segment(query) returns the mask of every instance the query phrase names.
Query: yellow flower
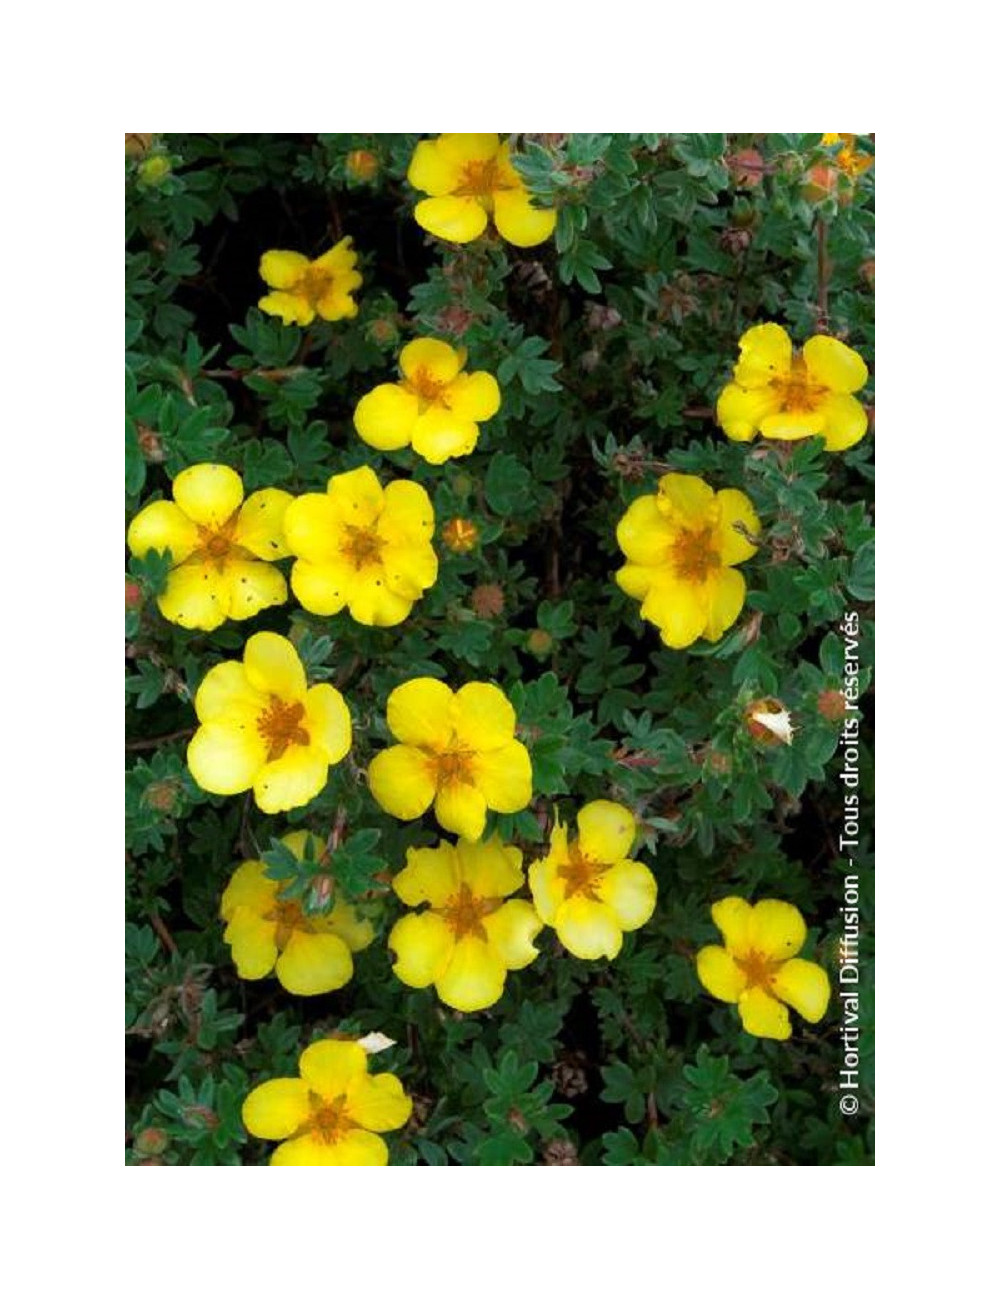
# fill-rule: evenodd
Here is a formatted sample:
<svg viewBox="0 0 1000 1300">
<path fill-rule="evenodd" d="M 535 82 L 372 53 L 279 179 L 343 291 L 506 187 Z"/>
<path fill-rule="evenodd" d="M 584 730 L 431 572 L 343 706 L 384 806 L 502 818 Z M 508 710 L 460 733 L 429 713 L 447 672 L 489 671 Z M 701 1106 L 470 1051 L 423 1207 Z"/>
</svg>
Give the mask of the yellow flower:
<svg viewBox="0 0 1000 1300">
<path fill-rule="evenodd" d="M 455 553 L 466 553 L 472 551 L 479 541 L 479 530 L 476 524 L 470 520 L 456 517 L 448 521 L 442 530 L 442 540 L 449 550 Z"/>
<path fill-rule="evenodd" d="M 300 603 L 313 614 L 332 615 L 347 607 L 352 618 L 368 626 L 393 626 L 407 618 L 414 604 L 437 579 L 438 563 L 431 542 L 435 516 L 427 492 L 413 481 L 393 480 L 383 489 L 371 468 L 362 467 L 330 478 L 326 493 L 310 493 L 294 499 L 285 516 L 285 538 L 296 560 L 291 573 L 291 586 Z"/>
<path fill-rule="evenodd" d="M 212 631 L 229 618 L 242 620 L 287 599 L 285 576 L 268 562 L 288 556 L 283 533 L 283 518 L 292 495 L 274 488 L 256 492 L 244 501 L 244 490 L 239 474 L 225 465 L 201 464 L 183 470 L 173 482 L 173 500 L 150 503 L 133 518 L 126 540 L 132 553 L 142 558 L 151 550 L 171 550 L 171 565 L 165 589 L 156 602 L 165 618 L 184 627 Z"/>
<path fill-rule="evenodd" d="M 569 843 L 567 829 L 557 820 L 550 839 L 548 856 L 529 867 L 529 883 L 537 912 L 544 924 L 554 927 L 561 942 L 574 955 L 582 959 L 615 958 L 621 949 L 624 932 L 634 931 L 646 923 L 654 911 L 657 895 L 657 883 L 648 868 L 627 856 L 636 837 L 636 822 L 628 808 L 613 802 L 598 799 L 582 807 L 577 817 L 578 837 Z"/>
<path fill-rule="evenodd" d="M 326 914 L 306 915 L 298 901 L 278 897 L 284 883 L 267 877 L 265 863 L 249 859 L 235 871 L 221 899 L 220 916 L 228 923 L 224 938 L 230 946 L 239 977 L 257 981 L 274 972 L 282 986 L 291 993 L 303 996 L 325 993 L 346 986 L 353 974 L 352 953 L 366 948 L 374 939 L 374 928 L 345 901 L 335 895 L 332 908 Z M 309 844 L 313 849 L 313 861 L 320 862 L 324 847 L 322 841 L 302 830 L 284 836 L 281 841 L 303 862 Z"/>
<path fill-rule="evenodd" d="M 838 168 L 853 179 L 855 179 L 869 169 L 874 163 L 874 156 L 856 150 L 857 134 L 851 133 L 824 133 L 820 144 L 824 146 L 843 145 L 835 159 Z"/>
<path fill-rule="evenodd" d="M 758 431 L 765 437 L 789 441 L 822 434 L 827 451 L 842 451 L 856 444 L 867 432 L 868 416 L 862 404 L 851 394 L 863 388 L 868 378 L 868 368 L 858 353 L 830 335 L 813 335 L 798 354 L 785 330 L 775 323 L 752 326 L 740 339 L 740 358 L 734 370 L 734 381 L 725 386 L 717 402 L 717 419 L 727 436 L 736 441 L 750 440 Z"/>
<path fill-rule="evenodd" d="M 737 489 L 724 489 L 716 493 L 696 475 L 668 474 L 660 479 L 658 496 L 647 495 L 634 500 L 617 527 L 617 540 L 629 562 L 615 574 L 619 586 L 629 595 L 643 601 L 640 615 L 657 626 L 666 645 L 684 649 L 702 636 L 716 642 L 740 615 L 747 589 L 743 576 L 733 567 L 751 557 L 758 549 L 736 527 L 737 523 L 754 535 L 760 530 L 759 522 L 749 499 Z"/>
<path fill-rule="evenodd" d="M 474 450 L 479 436 L 478 422 L 490 419 L 500 408 L 500 390 L 494 377 L 485 371 L 463 372 L 466 354 L 441 341 L 421 337 L 404 346 L 400 355 L 401 383 L 381 384 L 361 398 L 354 413 L 355 430 L 366 443 L 383 451 L 396 450 L 412 444 L 413 450 L 431 464 L 439 465 L 453 457 L 466 455 Z"/>
<path fill-rule="evenodd" d="M 478 134 L 447 134 L 418 143 L 409 166 L 407 177 L 413 188 L 432 196 L 417 203 L 414 215 L 419 225 L 433 235 L 455 243 L 469 243 L 483 233 L 491 216 L 500 235 L 515 246 L 528 247 L 543 243 L 554 231 L 557 215 L 554 210 L 534 208 L 530 192 L 510 162 L 509 144 L 500 142 L 496 133 Z"/>
<path fill-rule="evenodd" d="M 351 295 L 363 282 L 357 267 L 357 255 L 351 246 L 351 237 L 345 237 L 330 250 L 312 262 L 299 252 L 280 250 L 266 251 L 261 258 L 259 272 L 266 284 L 273 290 L 259 300 L 258 305 L 263 312 L 281 317 L 284 324 L 309 325 L 317 315 L 323 320 L 334 321 L 357 316 L 358 308 Z"/>
<path fill-rule="evenodd" d="M 401 1128 L 409 1118 L 413 1107 L 398 1078 L 388 1072 L 369 1076 L 367 1052 L 357 1042 L 323 1039 L 306 1048 L 299 1060 L 300 1078 L 277 1078 L 264 1083 L 252 1090 L 243 1103 L 242 1118 L 247 1131 L 255 1137 L 282 1142 L 270 1158 L 270 1165 L 388 1165 L 388 1148 L 379 1133 Z"/>
<path fill-rule="evenodd" d="M 376 755 L 367 774 L 372 794 L 381 807 L 402 821 L 420 817 L 433 802 L 438 823 L 445 829 L 474 842 L 483 835 L 487 808 L 508 814 L 524 808 L 531 800 L 532 772 L 528 750 L 514 738 L 516 719 L 513 708 L 499 687 L 472 681 L 453 693 L 444 683 L 430 678 L 416 678 L 395 689 L 387 700 L 387 719 L 390 732 L 401 742 Z"/>
<path fill-rule="evenodd" d="M 711 945 L 700 949 L 696 959 L 698 978 L 710 994 L 723 1001 L 737 1004 L 744 1030 L 757 1037 L 784 1040 L 792 1033 L 785 1002 L 810 1022 L 818 1022 L 826 1012 L 831 988 L 827 974 L 819 965 L 796 957 L 806 939 L 806 926 L 798 909 L 786 902 L 768 899 L 753 905 L 738 897 L 728 897 L 712 905 L 712 919 L 723 935 L 725 946 Z"/>
<path fill-rule="evenodd" d="M 477 843 L 462 839 L 455 846 L 442 841 L 437 848 L 408 849 L 406 867 L 393 879 L 393 888 L 402 901 L 412 908 L 428 902 L 429 909 L 404 916 L 394 927 L 387 942 L 395 955 L 394 972 L 403 983 L 418 989 L 434 984 L 441 1002 L 463 1012 L 479 1011 L 496 1003 L 502 995 L 507 971 L 526 968 L 539 954 L 532 941 L 543 926 L 532 905 L 524 900 L 503 901 L 524 885 L 521 850 L 505 845 L 496 834 L 489 841 Z"/>
<path fill-rule="evenodd" d="M 197 784 L 210 793 L 229 796 L 252 788 L 258 807 L 266 813 L 282 812 L 308 804 L 326 785 L 329 765 L 339 762 L 351 748 L 351 719 L 342 695 L 327 683 L 308 688 L 304 668 L 291 642 L 275 633 L 261 631 L 246 642 L 243 662 L 224 661 L 209 670 L 196 693 L 195 709 L 201 725 L 188 745 L 187 764 Z"/>
</svg>

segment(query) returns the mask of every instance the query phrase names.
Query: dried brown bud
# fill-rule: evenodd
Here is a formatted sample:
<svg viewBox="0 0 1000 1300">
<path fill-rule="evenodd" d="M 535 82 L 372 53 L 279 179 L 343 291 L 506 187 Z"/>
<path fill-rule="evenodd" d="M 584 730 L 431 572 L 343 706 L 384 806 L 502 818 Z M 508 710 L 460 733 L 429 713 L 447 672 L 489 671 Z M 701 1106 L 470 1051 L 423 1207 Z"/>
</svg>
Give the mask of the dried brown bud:
<svg viewBox="0 0 1000 1300">
<path fill-rule="evenodd" d="M 817 710 L 822 717 L 832 722 L 840 722 L 847 714 L 847 701 L 842 691 L 833 689 L 821 692 L 817 698 Z"/>
<path fill-rule="evenodd" d="M 571 1141 L 564 1139 L 554 1139 L 545 1146 L 543 1153 L 544 1164 L 552 1166 L 566 1166 L 579 1165 L 579 1158 L 577 1150 Z"/>
<path fill-rule="evenodd" d="M 492 583 L 478 585 L 470 595 L 470 605 L 479 618 L 486 619 L 497 617 L 503 612 L 505 603 L 503 589 L 499 584 Z"/>
</svg>

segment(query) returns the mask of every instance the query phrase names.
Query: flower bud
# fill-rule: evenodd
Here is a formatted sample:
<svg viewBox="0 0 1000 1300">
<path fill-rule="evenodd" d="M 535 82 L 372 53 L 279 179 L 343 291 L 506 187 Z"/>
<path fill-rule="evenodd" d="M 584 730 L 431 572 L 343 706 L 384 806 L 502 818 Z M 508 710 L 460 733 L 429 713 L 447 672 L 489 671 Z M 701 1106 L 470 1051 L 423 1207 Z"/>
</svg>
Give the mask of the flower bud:
<svg viewBox="0 0 1000 1300">
<path fill-rule="evenodd" d="M 502 587 L 494 582 L 489 584 L 481 584 L 474 589 L 470 597 L 470 605 L 479 618 L 488 619 L 499 616 L 504 611 L 504 593 Z"/>
<path fill-rule="evenodd" d="M 138 167 L 138 180 L 144 185 L 150 187 L 157 187 L 170 175 L 172 168 L 170 158 L 163 154 L 157 154 L 144 159 Z"/>
<path fill-rule="evenodd" d="M 306 912 L 310 914 L 324 914 L 330 911 L 333 902 L 334 886 L 334 879 L 329 873 L 320 873 L 313 877 L 310 883 L 306 899 Z"/>
<path fill-rule="evenodd" d="M 137 1153 L 148 1156 L 157 1156 L 162 1154 L 170 1144 L 169 1136 L 161 1129 L 153 1127 L 147 1127 L 136 1134 L 134 1141 L 134 1148 Z"/>
<path fill-rule="evenodd" d="M 738 151 L 727 160 L 732 179 L 735 187 L 746 189 L 753 188 L 760 184 L 764 171 L 764 160 L 758 150 L 750 148 Z"/>
<path fill-rule="evenodd" d="M 347 175 L 350 179 L 360 182 L 369 182 L 377 175 L 379 168 L 379 162 L 374 153 L 365 149 L 359 149 L 350 152 L 347 157 L 345 167 Z"/>
<path fill-rule="evenodd" d="M 462 518 L 453 518 L 447 522 L 442 530 L 442 539 L 447 548 L 456 553 L 467 553 L 474 549 L 479 540 L 479 528 L 470 520 Z"/>
<path fill-rule="evenodd" d="M 368 338 L 377 345 L 383 347 L 395 347 L 399 340 L 399 331 L 396 321 L 390 317 L 380 317 L 370 322 L 367 328 Z"/>
<path fill-rule="evenodd" d="M 822 717 L 832 722 L 840 722 L 847 714 L 847 702 L 842 690 L 825 690 L 817 696 L 817 710 Z"/>
<path fill-rule="evenodd" d="M 178 799 L 180 788 L 180 782 L 177 778 L 151 782 L 146 788 L 144 798 L 147 806 L 158 812 L 169 814 L 175 810 L 178 804 Z"/>
<path fill-rule="evenodd" d="M 554 644 L 552 636 L 546 631 L 536 627 L 528 635 L 526 644 L 529 651 L 538 658 L 545 658 L 551 653 Z"/>
<path fill-rule="evenodd" d="M 127 157 L 138 159 L 142 158 L 148 153 L 154 138 L 153 134 L 125 134 L 125 152 Z"/>
<path fill-rule="evenodd" d="M 827 164 L 818 164 L 810 168 L 807 179 L 802 186 L 802 196 L 811 203 L 818 203 L 836 193 L 838 186 L 838 172 L 836 168 Z"/>
<path fill-rule="evenodd" d="M 125 585 L 125 605 L 127 609 L 139 609 L 143 604 L 143 593 L 140 584 L 129 578 L 126 578 Z"/>
<path fill-rule="evenodd" d="M 791 745 L 794 733 L 789 712 L 781 701 L 771 697 L 764 697 L 751 702 L 745 711 L 745 717 L 748 730 L 753 739 L 766 746 L 770 746 L 782 743 Z"/>
<path fill-rule="evenodd" d="M 141 453 L 148 463 L 159 464 L 165 460 L 165 454 L 159 434 L 154 430 L 140 423 L 137 427 L 138 442 Z"/>
</svg>

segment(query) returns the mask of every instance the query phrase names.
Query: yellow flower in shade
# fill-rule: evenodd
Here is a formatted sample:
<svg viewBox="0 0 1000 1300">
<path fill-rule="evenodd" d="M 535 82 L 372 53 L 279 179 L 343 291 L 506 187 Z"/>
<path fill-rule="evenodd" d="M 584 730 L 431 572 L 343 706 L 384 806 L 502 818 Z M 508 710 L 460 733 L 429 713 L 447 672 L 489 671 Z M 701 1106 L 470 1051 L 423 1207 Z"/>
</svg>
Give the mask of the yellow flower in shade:
<svg viewBox="0 0 1000 1300">
<path fill-rule="evenodd" d="M 400 355 L 401 382 L 379 385 L 360 400 L 353 416 L 356 430 L 365 443 L 384 451 L 397 450 L 412 444 L 413 450 L 429 463 L 439 465 L 452 458 L 473 452 L 479 436 L 478 422 L 490 419 L 500 408 L 500 391 L 495 377 L 484 371 L 464 373 L 465 352 L 436 339 L 419 338 L 404 346 Z"/>
<path fill-rule="evenodd" d="M 294 499 L 285 516 L 285 536 L 292 553 L 297 557 L 291 573 L 291 587 L 304 608 L 315 614 L 332 615 L 347 607 L 352 619 L 369 626 L 394 626 L 406 618 L 415 603 L 437 579 L 438 561 L 431 543 L 435 517 L 427 492 L 413 481 L 395 480 L 383 489 L 371 468 L 362 467 L 329 479 L 326 493 L 310 493 Z"/>
<path fill-rule="evenodd" d="M 387 1165 L 389 1154 L 385 1141 L 377 1134 L 401 1128 L 411 1116 L 412 1102 L 397 1077 L 389 1073 L 368 1075 L 368 1055 L 357 1042 L 323 1039 L 306 1048 L 299 1059 L 299 1078 L 277 1078 L 264 1083 L 252 1090 L 243 1103 L 242 1118 L 247 1131 L 258 1138 L 282 1142 L 270 1158 L 270 1165 Z"/>
<path fill-rule="evenodd" d="M 868 414 L 853 393 L 865 387 L 869 370 L 860 355 L 840 341 L 824 334 L 811 337 L 797 354 L 786 331 L 774 322 L 752 326 L 740 339 L 740 358 L 734 370 L 734 381 L 724 387 L 717 402 L 717 419 L 727 436 L 736 441 L 748 441 L 758 432 L 768 438 L 791 441 L 821 434 L 827 451 L 842 451 L 856 444 L 867 432 Z"/>
<path fill-rule="evenodd" d="M 513 708 L 499 687 L 479 682 L 470 683 L 453 692 L 439 680 L 418 677 L 393 690 L 387 701 L 387 723 L 399 743 L 376 755 L 367 771 L 371 793 L 383 809 L 404 821 L 420 817 L 433 803 L 438 823 L 445 829 L 473 842 L 483 836 L 487 808 L 504 813 L 519 811 L 531 801 L 532 769 L 527 749 L 514 738 L 516 719 Z"/>
<path fill-rule="evenodd" d="M 247 641 L 242 662 L 224 661 L 209 670 L 197 691 L 194 707 L 201 725 L 188 745 L 187 764 L 197 784 L 212 794 L 229 795 L 253 789 L 257 806 L 266 813 L 282 812 L 308 804 L 326 785 L 329 765 L 339 762 L 350 749 L 352 734 L 350 716 L 342 695 L 328 683 L 308 687 L 304 668 L 293 645 L 285 637 L 262 631 Z"/>
<path fill-rule="evenodd" d="M 511 244 L 525 248 L 543 243 L 554 231 L 557 215 L 554 210 L 535 208 L 530 192 L 511 163 L 509 145 L 493 133 L 479 134 L 447 134 L 417 144 L 406 175 L 412 187 L 431 196 L 418 203 L 413 214 L 419 225 L 434 236 L 455 243 L 468 243 L 482 235 L 491 216 L 500 235 Z"/>
<path fill-rule="evenodd" d="M 227 619 L 245 619 L 288 598 L 284 575 L 269 562 L 288 556 L 282 522 L 292 495 L 276 488 L 255 492 L 245 502 L 242 481 L 236 472 L 225 465 L 203 464 L 184 469 L 173 482 L 173 501 L 157 501 L 146 506 L 133 519 L 126 538 L 131 552 L 141 558 L 151 550 L 171 550 L 171 565 L 165 589 L 156 601 L 164 617 L 185 627 L 211 632 Z"/>
<path fill-rule="evenodd" d="M 529 884 L 538 915 L 545 924 L 553 927 L 563 945 L 574 955 L 582 959 L 615 958 L 622 947 L 623 933 L 638 929 L 648 921 L 656 905 L 657 881 L 647 867 L 627 857 L 636 836 L 636 822 L 631 812 L 623 806 L 603 799 L 586 804 L 577 815 L 578 837 L 570 843 L 566 827 L 557 820 L 550 839 L 549 855 L 529 867 Z"/>
<path fill-rule="evenodd" d="M 502 996 L 507 971 L 526 968 L 539 954 L 532 941 L 543 926 L 530 902 L 506 899 L 523 886 L 522 853 L 494 836 L 486 842 L 459 841 L 456 846 L 443 842 L 436 848 L 408 849 L 406 867 L 392 880 L 395 893 L 411 908 L 428 902 L 428 910 L 409 914 L 396 923 L 387 942 L 395 955 L 394 972 L 403 983 L 419 989 L 434 984 L 442 1003 L 466 1013 L 492 1006 Z"/>
<path fill-rule="evenodd" d="M 716 642 L 733 623 L 742 609 L 746 591 L 745 578 L 733 567 L 751 557 L 758 549 L 736 527 L 737 523 L 754 535 L 761 527 L 749 499 L 737 489 L 714 490 L 697 476 L 669 474 L 660 479 L 658 494 L 640 497 L 631 504 L 617 527 L 617 540 L 629 562 L 615 574 L 619 586 L 629 595 L 643 601 L 640 614 L 659 628 L 665 645 L 684 649 L 700 637 Z"/>
<path fill-rule="evenodd" d="M 281 985 L 292 994 L 307 996 L 329 992 L 347 985 L 353 974 L 352 953 L 366 948 L 374 939 L 374 928 L 345 901 L 334 895 L 332 908 L 325 914 L 307 915 L 297 901 L 278 897 L 285 882 L 268 878 L 263 861 L 244 861 L 234 873 L 222 897 L 219 914 L 228 924 L 223 938 L 230 946 L 239 977 L 248 980 L 262 979 L 273 971 Z M 282 837 L 282 842 L 303 862 L 308 844 L 312 849 L 314 862 L 322 861 L 323 841 L 301 830 Z"/>
<path fill-rule="evenodd" d="M 810 1022 L 818 1022 L 826 1012 L 831 990 L 827 974 L 818 964 L 796 957 L 806 939 L 806 925 L 798 909 L 786 902 L 767 899 L 752 905 L 739 897 L 728 897 L 712 905 L 712 919 L 723 935 L 725 946 L 711 945 L 700 949 L 696 959 L 698 978 L 712 996 L 737 1005 L 744 1030 L 757 1037 L 784 1040 L 792 1033 L 785 1002 Z"/>
<path fill-rule="evenodd" d="M 824 133 L 820 144 L 824 146 L 843 145 L 835 159 L 838 168 L 847 175 L 855 179 L 869 169 L 874 163 L 874 155 L 858 151 L 856 147 L 857 133 Z"/>
<path fill-rule="evenodd" d="M 359 308 L 351 296 L 362 284 L 362 278 L 357 269 L 357 253 L 353 250 L 351 237 L 345 237 L 326 253 L 312 261 L 300 253 L 286 250 L 270 250 L 261 257 L 259 271 L 262 278 L 272 291 L 259 300 L 258 307 L 266 313 L 280 317 L 284 324 L 309 325 L 317 315 L 326 322 L 356 317 Z"/>
</svg>

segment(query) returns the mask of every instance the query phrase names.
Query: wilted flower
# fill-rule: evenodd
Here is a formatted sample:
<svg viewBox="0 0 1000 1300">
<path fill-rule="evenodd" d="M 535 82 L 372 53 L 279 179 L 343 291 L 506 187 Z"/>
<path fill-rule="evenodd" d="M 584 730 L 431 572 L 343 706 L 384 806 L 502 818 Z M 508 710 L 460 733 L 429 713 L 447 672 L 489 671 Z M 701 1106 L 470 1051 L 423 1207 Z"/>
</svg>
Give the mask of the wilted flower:
<svg viewBox="0 0 1000 1300">
<path fill-rule="evenodd" d="M 525 968 L 539 955 L 532 943 L 542 924 L 530 902 L 506 899 L 524 885 L 521 851 L 494 836 L 486 842 L 459 841 L 455 846 L 442 841 L 437 848 L 408 849 L 406 867 L 392 880 L 395 893 L 411 908 L 428 902 L 428 909 L 402 918 L 391 931 L 388 943 L 395 956 L 394 972 L 403 983 L 419 989 L 434 984 L 442 1003 L 464 1012 L 478 1011 L 494 1004 L 502 995 L 507 971 Z"/>
<path fill-rule="evenodd" d="M 226 465 L 199 464 L 179 472 L 173 484 L 173 501 L 151 502 L 134 517 L 126 537 L 130 550 L 141 558 L 151 550 L 170 550 L 171 566 L 164 592 L 156 599 L 163 617 L 184 627 L 212 631 L 229 618 L 241 620 L 288 599 L 285 578 L 270 562 L 288 556 L 283 533 L 284 514 L 293 497 L 277 488 L 258 491 L 245 500 L 242 479 Z"/>
<path fill-rule="evenodd" d="M 715 492 L 700 477 L 669 473 L 660 479 L 658 495 L 635 499 L 617 526 L 617 540 L 629 562 L 615 574 L 618 584 L 627 594 L 643 601 L 640 615 L 657 626 L 666 645 L 682 649 L 701 637 L 716 642 L 740 615 L 747 589 L 743 576 L 733 567 L 754 555 L 757 548 L 745 534 L 757 535 L 760 525 L 749 498 L 735 488 Z"/>
<path fill-rule="evenodd" d="M 634 815 L 622 805 L 602 799 L 585 805 L 577 815 L 578 837 L 570 842 L 566 827 L 557 820 L 550 839 L 548 856 L 529 867 L 529 882 L 537 913 L 545 924 L 554 927 L 562 944 L 574 955 L 582 959 L 615 958 L 622 947 L 623 933 L 638 929 L 648 921 L 655 907 L 657 892 L 656 880 L 646 866 L 627 857 L 637 834 Z"/>
<path fill-rule="evenodd" d="M 758 431 L 765 437 L 789 441 L 822 434 L 827 451 L 843 451 L 858 442 L 867 431 L 868 419 L 864 406 L 851 394 L 863 388 L 868 378 L 868 369 L 860 355 L 840 341 L 824 334 L 811 337 L 797 354 L 786 331 L 774 322 L 752 326 L 740 339 L 740 359 L 734 370 L 734 381 L 724 387 L 717 402 L 717 419 L 728 437 L 742 442 L 751 439 Z"/>
<path fill-rule="evenodd" d="M 258 807 L 266 813 L 282 812 L 308 804 L 326 785 L 329 766 L 342 760 L 350 748 L 352 735 L 350 715 L 341 693 L 325 682 L 308 688 L 305 671 L 294 646 L 285 638 L 270 632 L 260 632 L 247 641 L 242 662 L 224 661 L 209 670 L 197 691 L 194 707 L 201 725 L 188 745 L 187 763 L 197 785 L 213 794 L 232 795 L 252 788 Z"/>
<path fill-rule="evenodd" d="M 357 1042 L 323 1039 L 306 1048 L 299 1060 L 300 1078 L 278 1078 L 264 1083 L 252 1090 L 243 1103 L 242 1118 L 247 1131 L 255 1137 L 282 1142 L 270 1158 L 270 1165 L 388 1165 L 388 1148 L 379 1133 L 401 1128 L 409 1118 L 413 1107 L 398 1078 L 390 1073 L 368 1075 L 368 1055 Z"/>
<path fill-rule="evenodd" d="M 260 299 L 258 305 L 263 312 L 280 317 L 284 324 L 309 325 L 317 315 L 326 322 L 355 317 L 359 308 L 351 296 L 363 281 L 357 269 L 357 255 L 352 248 L 352 237 L 345 237 L 326 253 L 312 261 L 300 253 L 286 250 L 272 250 L 264 253 L 260 262 L 260 275 L 273 291 Z"/>
<path fill-rule="evenodd" d="M 326 493 L 308 493 L 292 501 L 285 516 L 285 534 L 290 550 L 297 558 L 291 573 L 292 590 L 305 608 L 315 614 L 332 615 L 347 607 L 352 619 L 369 626 L 393 626 L 407 618 L 414 604 L 437 579 L 438 563 L 431 542 L 434 525 L 434 511 L 424 487 L 407 480 L 390 481 L 383 489 L 373 471 L 366 466 L 329 478 Z"/>
<path fill-rule="evenodd" d="M 486 371 L 464 372 L 466 352 L 436 339 L 418 338 L 405 346 L 400 355 L 401 382 L 379 385 L 360 399 L 354 414 L 354 426 L 364 442 L 381 450 L 397 450 L 412 444 L 413 450 L 431 464 L 439 465 L 453 457 L 466 455 L 473 451 L 479 438 L 478 423 L 490 419 L 500 409 L 500 392 L 496 379 Z"/>
<path fill-rule="evenodd" d="M 754 1036 L 782 1040 L 789 1038 L 792 1031 L 785 1003 L 811 1022 L 817 1022 L 825 1015 L 830 995 L 830 980 L 821 966 L 796 957 L 806 939 L 806 924 L 797 908 L 783 901 L 764 899 L 754 906 L 739 897 L 728 897 L 712 905 L 712 918 L 723 936 L 725 946 L 711 945 L 700 949 L 696 958 L 698 978 L 709 993 L 723 1001 L 737 1004 L 743 1028 Z"/>
<path fill-rule="evenodd" d="M 474 681 L 454 692 L 435 678 L 416 678 L 394 689 L 387 701 L 387 723 L 392 734 L 401 742 L 376 755 L 369 768 L 369 785 L 374 798 L 387 812 L 405 821 L 420 817 L 433 804 L 439 825 L 468 840 L 478 840 L 484 831 L 487 808 L 510 814 L 525 807 L 531 799 L 532 775 L 530 758 L 524 745 L 514 738 L 516 719 L 514 709 L 499 687 Z"/>
<path fill-rule="evenodd" d="M 557 214 L 554 210 L 534 208 L 530 192 L 511 163 L 509 145 L 493 133 L 479 134 L 441 134 L 437 139 L 421 141 L 415 149 L 407 174 L 412 187 L 431 196 L 416 205 L 414 216 L 420 226 L 436 237 L 457 243 L 469 243 L 483 233 L 491 216 L 501 237 L 521 248 L 543 243 L 555 230 Z"/>
<path fill-rule="evenodd" d="M 323 914 L 307 915 L 298 901 L 278 897 L 285 883 L 268 877 L 265 864 L 257 859 L 243 862 L 235 871 L 221 899 L 220 916 L 228 923 L 224 938 L 230 946 L 238 974 L 245 980 L 262 979 L 273 971 L 281 985 L 291 993 L 303 996 L 325 993 L 346 986 L 353 973 L 352 953 L 366 948 L 374 938 L 372 923 L 360 917 L 348 903 L 335 895 L 331 909 Z M 302 830 L 284 836 L 281 841 L 302 862 L 311 847 L 314 861 L 318 861 L 324 848 L 322 841 Z"/>
</svg>

